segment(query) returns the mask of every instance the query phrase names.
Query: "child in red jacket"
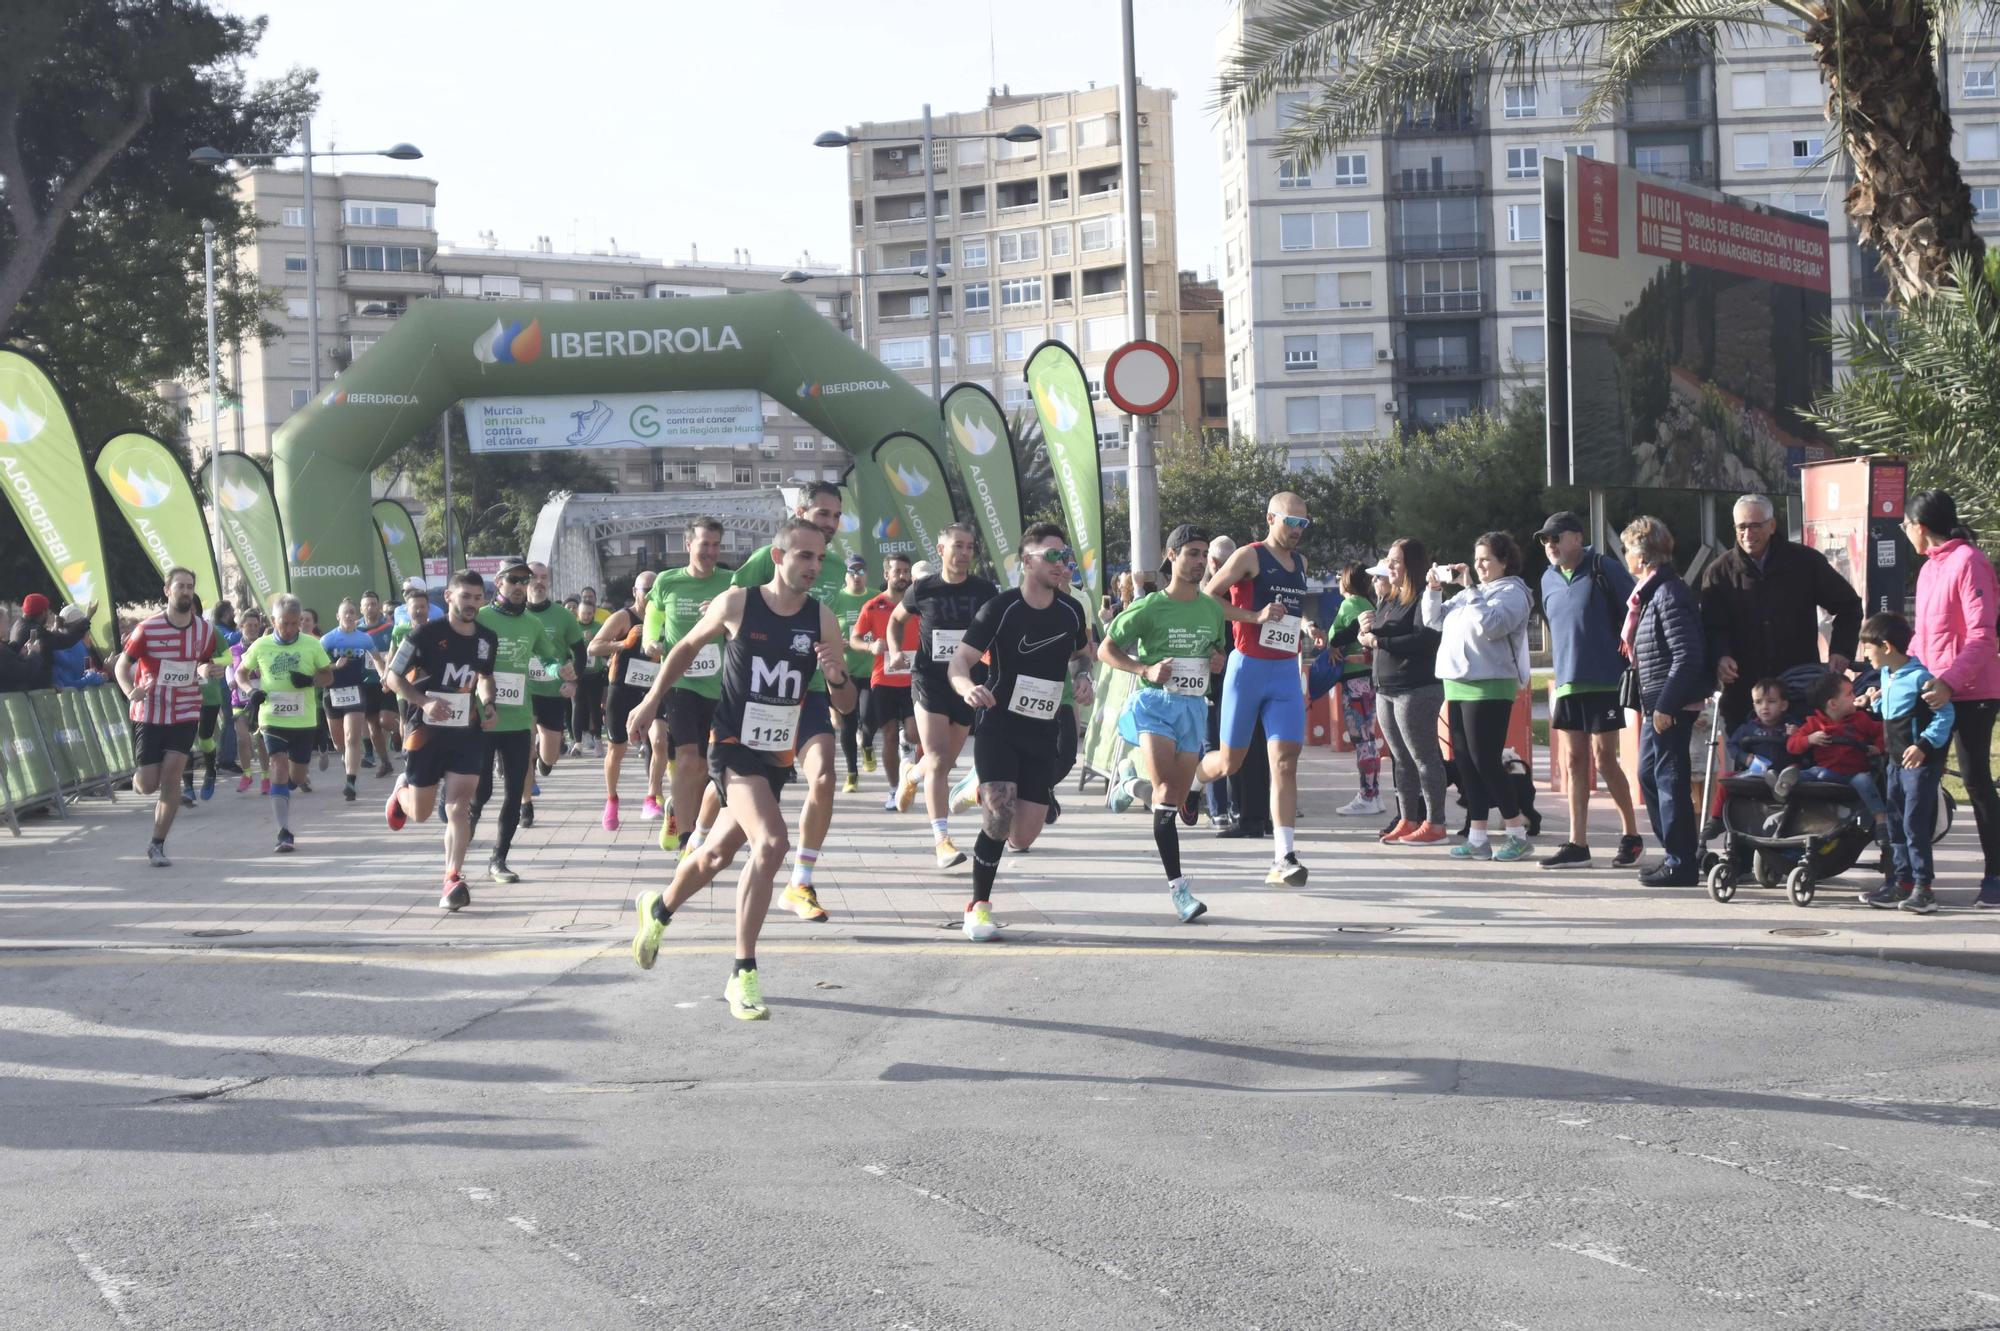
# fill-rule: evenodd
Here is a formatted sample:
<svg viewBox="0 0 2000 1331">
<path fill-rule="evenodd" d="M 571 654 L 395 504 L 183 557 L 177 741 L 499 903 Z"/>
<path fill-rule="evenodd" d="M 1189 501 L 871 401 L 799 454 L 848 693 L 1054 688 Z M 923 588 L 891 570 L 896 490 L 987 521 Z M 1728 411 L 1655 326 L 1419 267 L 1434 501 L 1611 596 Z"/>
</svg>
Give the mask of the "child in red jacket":
<svg viewBox="0 0 2000 1331">
<path fill-rule="evenodd" d="M 1851 786 L 1873 818 L 1877 842 L 1887 846 L 1887 809 L 1870 772 L 1871 758 L 1883 751 L 1884 729 L 1877 717 L 1858 708 L 1850 679 L 1831 673 L 1810 688 L 1806 701 L 1813 712 L 1787 740 L 1787 751 L 1806 758 L 1816 765 L 1788 770 L 1780 775 L 1773 790 L 1781 800 L 1799 779 L 1840 782 Z"/>
</svg>

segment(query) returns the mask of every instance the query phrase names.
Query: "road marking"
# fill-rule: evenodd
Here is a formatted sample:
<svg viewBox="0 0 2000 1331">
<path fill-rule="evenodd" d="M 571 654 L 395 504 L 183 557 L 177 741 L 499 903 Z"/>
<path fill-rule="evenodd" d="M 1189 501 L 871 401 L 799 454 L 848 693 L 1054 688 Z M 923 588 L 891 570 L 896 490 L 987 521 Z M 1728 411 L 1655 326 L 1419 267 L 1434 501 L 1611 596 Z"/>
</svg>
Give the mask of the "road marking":
<svg viewBox="0 0 2000 1331">
<path fill-rule="evenodd" d="M 1642 1274 L 1652 1274 L 1651 1269 L 1626 1261 L 1620 1255 L 1626 1249 L 1589 1240 L 1576 1244 L 1551 1242 L 1549 1246 L 1599 1261 L 1612 1266 Z"/>
<path fill-rule="evenodd" d="M 135 1327 L 144 1325 L 129 1306 L 129 1295 L 139 1287 L 135 1279 L 115 1272 L 98 1262 L 82 1245 L 82 1241 L 77 1235 L 68 1235 L 64 1240 L 105 1302 L 111 1307 L 120 1325 Z"/>
</svg>

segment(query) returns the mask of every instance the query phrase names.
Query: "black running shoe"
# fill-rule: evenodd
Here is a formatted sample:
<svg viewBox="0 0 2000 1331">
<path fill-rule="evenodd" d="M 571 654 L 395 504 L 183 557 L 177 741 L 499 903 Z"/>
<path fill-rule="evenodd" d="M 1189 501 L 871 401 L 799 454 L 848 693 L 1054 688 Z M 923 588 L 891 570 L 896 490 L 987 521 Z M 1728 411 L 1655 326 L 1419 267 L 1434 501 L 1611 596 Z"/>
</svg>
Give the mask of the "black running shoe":
<svg viewBox="0 0 2000 1331">
<path fill-rule="evenodd" d="M 1044 820 L 1045 826 L 1052 826 L 1057 823 L 1061 814 L 1061 806 L 1052 793 L 1049 801 L 1047 813 Z"/>
<path fill-rule="evenodd" d="M 1620 836 L 1616 853 L 1610 865 L 1615 869 L 1627 869 L 1637 865 L 1643 853 L 1644 845 L 1643 838 L 1637 835 Z"/>
<path fill-rule="evenodd" d="M 282 830 L 278 833 L 275 848 L 275 853 L 293 853 L 295 849 L 294 835 L 288 830 Z"/>
<path fill-rule="evenodd" d="M 1549 855 L 1541 857 L 1538 863 L 1544 869 L 1591 868 L 1592 860 L 1591 853 L 1588 848 L 1572 842 L 1565 842 Z"/>
<path fill-rule="evenodd" d="M 531 829 L 534 825 L 534 804 L 524 804 L 521 809 L 520 816 L 520 826 Z"/>
<path fill-rule="evenodd" d="M 1884 883 L 1872 891 L 1858 894 L 1858 901 L 1876 909 L 1897 909 L 1914 891 L 1914 883 L 1889 881 Z"/>
<path fill-rule="evenodd" d="M 455 912 L 470 904 L 471 895 L 462 875 L 456 872 L 451 872 L 446 875 L 439 905 L 442 910 Z"/>
</svg>

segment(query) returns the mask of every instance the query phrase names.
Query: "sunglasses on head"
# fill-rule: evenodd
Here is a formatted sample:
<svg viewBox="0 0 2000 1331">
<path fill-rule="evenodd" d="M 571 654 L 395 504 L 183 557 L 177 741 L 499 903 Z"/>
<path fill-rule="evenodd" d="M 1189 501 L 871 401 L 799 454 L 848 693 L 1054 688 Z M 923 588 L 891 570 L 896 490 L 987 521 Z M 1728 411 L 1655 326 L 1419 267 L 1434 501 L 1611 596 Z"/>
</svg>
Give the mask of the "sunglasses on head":
<svg viewBox="0 0 2000 1331">
<path fill-rule="evenodd" d="M 1056 564 L 1069 562 L 1073 557 L 1073 552 L 1067 547 L 1049 547 L 1033 553 L 1049 563 Z"/>
<path fill-rule="evenodd" d="M 1301 531 L 1308 529 L 1311 524 L 1311 518 L 1303 516 L 1283 516 L 1279 519 L 1286 527 Z"/>
</svg>

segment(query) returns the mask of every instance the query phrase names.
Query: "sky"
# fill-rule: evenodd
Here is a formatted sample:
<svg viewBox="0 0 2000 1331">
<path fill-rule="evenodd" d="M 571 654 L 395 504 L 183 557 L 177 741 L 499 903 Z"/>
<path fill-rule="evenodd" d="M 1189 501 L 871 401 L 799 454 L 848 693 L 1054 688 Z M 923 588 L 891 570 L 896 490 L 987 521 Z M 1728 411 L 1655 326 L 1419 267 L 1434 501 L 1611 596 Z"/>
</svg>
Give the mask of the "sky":
<svg viewBox="0 0 2000 1331">
<path fill-rule="evenodd" d="M 319 71 L 315 148 L 378 148 L 408 140 L 426 153 L 422 162 L 340 165 L 428 175 L 439 182 L 437 217 L 441 240 L 470 248 L 490 229 L 503 249 L 527 249 L 543 234 L 561 251 L 618 250 L 683 261 L 697 245 L 703 261 L 728 261 L 742 248 L 759 264 L 844 263 L 849 250 L 845 153 L 811 147 L 816 133 L 861 122 L 917 118 L 927 98 L 937 113 L 983 107 L 989 85 L 1036 92 L 1114 86 L 1120 75 L 1119 5 L 1113 0 L 852 0 L 844 5 L 786 0 L 734 0 L 726 3 L 485 0 L 476 5 L 425 0 L 222 0 L 222 8 L 270 20 L 250 75 L 266 78 L 298 65 Z M 1180 267 L 1207 274 L 1219 264 L 1220 156 L 1212 111 L 1216 40 L 1232 0 L 1137 0 L 1136 52 L 1141 83 L 1174 90 Z"/>
</svg>

